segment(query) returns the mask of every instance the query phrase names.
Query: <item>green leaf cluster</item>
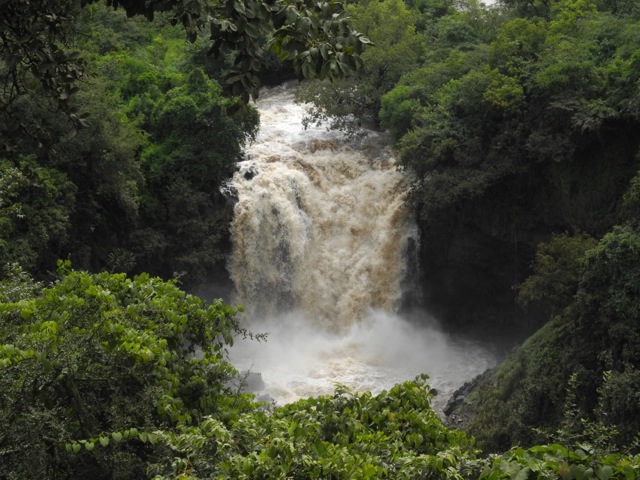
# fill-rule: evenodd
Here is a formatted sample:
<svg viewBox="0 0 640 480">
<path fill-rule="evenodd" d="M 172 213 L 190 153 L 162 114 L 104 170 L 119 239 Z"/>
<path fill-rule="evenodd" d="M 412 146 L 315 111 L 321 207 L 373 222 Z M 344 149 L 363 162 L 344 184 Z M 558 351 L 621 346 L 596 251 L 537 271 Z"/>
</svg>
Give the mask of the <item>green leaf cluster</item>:
<svg viewBox="0 0 640 480">
<path fill-rule="evenodd" d="M 225 81 L 233 95 L 241 96 L 245 101 L 258 95 L 258 73 L 261 69 L 266 49 L 275 51 L 303 77 L 339 78 L 358 65 L 358 57 L 368 40 L 352 28 L 340 3 L 333 1 L 302 0 L 267 2 L 256 0 L 238 0 L 227 4 L 197 0 L 188 2 L 170 1 L 107 0 L 106 5 L 125 11 L 127 16 L 142 15 L 151 21 L 159 14 L 170 21 L 172 25 L 182 24 L 188 40 L 195 42 L 202 31 L 209 30 L 212 54 L 231 49 L 234 53 L 233 64 Z M 3 128 L 3 132 L 25 129 L 41 141 L 50 135 L 47 127 L 27 117 L 14 103 L 23 95 L 38 89 L 49 103 L 66 113 L 76 126 L 83 126 L 83 119 L 68 102 L 78 88 L 77 81 L 86 77 L 86 62 L 79 53 L 70 49 L 76 37 L 75 27 L 90 2 L 56 1 L 43 0 L 35 4 L 18 0 L 5 0 L 2 4 L 4 13 L 0 18 L 0 75 L 4 78 L 5 90 L 0 105 L 3 120 L 23 120 L 19 127 Z M 12 147 L 8 139 L 3 146 Z"/>
<path fill-rule="evenodd" d="M 78 19 L 78 48 L 83 52 L 89 76 L 68 102 L 85 125 L 80 129 L 62 112 L 51 111 L 44 95 L 36 91 L 24 91 L 11 107 L 46 126 L 49 136 L 46 146 L 38 145 L 26 130 L 11 135 L 13 148 L 3 161 L 2 220 L 8 227 L 1 232 L 2 262 L 18 262 L 39 276 L 54 267 L 57 258 L 69 258 L 80 268 L 132 272 L 146 271 L 166 278 L 184 274 L 184 281 L 193 284 L 221 269 L 228 243 L 228 225 L 231 213 L 218 189 L 233 173 L 243 145 L 254 137 L 259 120 L 256 110 L 234 98 L 225 97 L 220 83 L 206 75 L 196 63 L 203 44 L 186 45 L 182 36 L 162 14 L 153 24 L 141 19 L 126 19 L 123 11 L 110 12 L 107 7 L 96 4 L 84 9 Z M 215 72 L 220 78 L 231 66 L 221 61 Z M 46 192 L 33 178 L 46 175 Z"/>
<path fill-rule="evenodd" d="M 298 90 L 296 96 L 297 100 L 315 104 L 310 109 L 305 120 L 306 124 L 329 122 L 328 127 L 343 131 L 349 134 L 356 134 L 361 125 L 377 121 L 378 110 L 380 109 L 380 98 L 394 86 L 403 74 L 410 72 L 418 66 L 422 56 L 424 44 L 416 29 L 414 12 L 401 0 L 386 0 L 384 1 L 360 1 L 348 6 L 347 11 L 353 16 L 353 25 L 373 42 L 360 57 L 364 67 L 353 76 L 328 82 L 313 82 L 303 83 Z M 353 66 L 346 65 L 338 58 L 338 67 L 342 70 L 352 70 Z M 359 63 L 354 67 L 360 67 Z"/>
<path fill-rule="evenodd" d="M 595 2 L 564 2 L 558 3 L 550 20 L 518 18 L 501 23 L 487 45 L 478 39 L 474 45 L 457 42 L 456 49 L 448 53 L 443 42 L 433 42 L 442 57 L 428 61 L 421 71 L 407 75 L 396 89 L 383 98 L 381 118 L 398 140 L 401 151 L 401 162 L 416 172 L 422 180 L 416 195 L 423 216 L 427 217 L 471 199 L 482 199 L 493 185 L 500 185 L 526 175 L 537 175 L 542 165 L 547 165 L 550 187 L 562 193 L 565 188 L 555 170 L 557 162 L 596 162 L 588 152 L 597 149 L 603 160 L 600 164 L 611 163 L 603 146 L 616 142 L 624 143 L 613 131 L 613 123 L 631 128 L 637 121 L 637 112 L 631 107 L 637 94 L 633 86 L 638 78 L 632 67 L 636 37 L 630 34 L 633 28 L 628 19 L 597 11 Z M 616 164 L 617 168 L 629 175 L 629 166 L 633 166 L 635 147 L 630 145 L 624 165 Z M 607 174 L 618 196 L 623 184 L 612 172 Z M 576 203 L 597 199 L 562 198 L 575 203 L 576 216 L 585 207 Z M 574 218 L 575 226 L 580 226 L 584 219 Z"/>
<path fill-rule="evenodd" d="M 230 381 L 237 372 L 226 359 L 226 348 L 233 343 L 233 335 L 243 332 L 234 318 L 236 310 L 217 301 L 209 305 L 177 288 L 174 283 L 143 275 L 131 279 L 122 274 L 93 274 L 69 270 L 61 263 L 62 277 L 50 286 L 33 293 L 22 287 L 23 295 L 13 295 L 0 303 L 0 379 L 1 388 L 0 474 L 12 478 L 128 478 L 139 478 L 145 474 L 146 463 L 154 454 L 147 446 L 154 443 L 156 429 L 173 429 L 178 424 L 197 425 L 207 416 L 224 420 L 242 413 L 244 400 L 231 389 Z M 135 438 L 138 442 L 118 444 L 119 439 Z M 95 446 L 107 447 L 111 441 L 113 449 L 106 451 Z M 82 448 L 87 454 L 76 456 Z"/>
<path fill-rule="evenodd" d="M 583 259 L 586 251 L 590 250 L 597 245 L 597 241 L 587 234 L 575 232 L 572 236 L 566 233 L 553 236 L 549 242 L 538 244 L 531 275 L 521 284 L 516 287 L 518 291 L 518 302 L 526 307 L 532 304 L 539 304 L 551 315 L 556 314 L 570 304 L 577 290 L 579 280 L 583 272 L 584 266 Z"/>
<path fill-rule="evenodd" d="M 38 165 L 34 157 L 19 157 L 14 163 L 0 158 L 0 265 L 18 263 L 26 268 L 37 269 L 48 260 L 49 250 L 52 246 L 63 244 L 67 239 L 71 220 L 75 187 L 63 173 L 53 168 L 48 168 Z"/>
<path fill-rule="evenodd" d="M 339 385 L 333 395 L 303 400 L 276 410 L 270 415 L 265 412 L 249 413 L 227 427 L 215 419 L 208 419 L 196 428 L 185 428 L 178 433 L 161 436 L 160 442 L 181 454 L 153 466 L 150 470 L 155 479 L 185 478 L 250 479 L 316 478 L 329 479 L 483 479 L 515 478 L 530 479 L 554 478 L 573 479 L 632 479 L 640 472 L 639 457 L 616 453 L 601 453 L 591 450 L 587 445 L 568 447 L 559 444 L 539 445 L 528 449 L 514 448 L 502 454 L 483 457 L 473 447 L 473 441 L 461 433 L 444 426 L 430 408 L 425 376 L 406 382 L 378 395 L 351 393 Z"/>
<path fill-rule="evenodd" d="M 461 478 L 458 472 L 464 470 L 469 459 L 464 456 L 471 451 L 471 443 L 463 434 L 445 428 L 429 405 L 430 395 L 424 378 L 418 378 L 375 396 L 368 393 L 354 394 L 339 385 L 333 395 L 305 400 L 276 409 L 273 413 L 258 412 L 244 416 L 227 428 L 213 419 L 195 429 L 187 429 L 182 435 L 165 437 L 168 445 L 181 451 L 187 461 L 158 464 L 152 471 L 159 478 L 177 478 L 183 473 L 195 478 L 320 478 L 332 479 L 415 478 L 417 474 L 432 475 L 436 478 Z"/>
</svg>

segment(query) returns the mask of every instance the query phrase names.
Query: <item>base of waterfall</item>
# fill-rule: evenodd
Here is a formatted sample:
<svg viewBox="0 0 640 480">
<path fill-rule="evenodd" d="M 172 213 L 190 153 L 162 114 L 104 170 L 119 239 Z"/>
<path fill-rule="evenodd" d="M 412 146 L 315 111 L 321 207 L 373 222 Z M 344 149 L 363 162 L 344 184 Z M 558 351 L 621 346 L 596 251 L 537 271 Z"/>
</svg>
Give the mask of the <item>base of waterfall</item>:
<svg viewBox="0 0 640 480">
<path fill-rule="evenodd" d="M 247 327 L 255 333 L 269 333 L 266 341 L 238 340 L 230 353 L 232 361 L 240 371 L 259 373 L 262 379 L 254 393 L 279 405 L 290 403 L 302 398 L 331 394 L 337 385 L 343 385 L 353 391 L 370 391 L 375 394 L 422 374 L 429 374 L 431 387 L 438 392 L 432 404 L 436 412 L 442 412 L 451 394 L 466 382 L 495 365 L 495 355 L 487 348 L 476 342 L 454 338 L 444 333 L 430 320 L 419 326 L 395 314 L 376 311 L 344 332 L 330 332 L 314 326 L 312 321 L 299 313 L 290 313 L 273 318 L 247 323 Z"/>
</svg>

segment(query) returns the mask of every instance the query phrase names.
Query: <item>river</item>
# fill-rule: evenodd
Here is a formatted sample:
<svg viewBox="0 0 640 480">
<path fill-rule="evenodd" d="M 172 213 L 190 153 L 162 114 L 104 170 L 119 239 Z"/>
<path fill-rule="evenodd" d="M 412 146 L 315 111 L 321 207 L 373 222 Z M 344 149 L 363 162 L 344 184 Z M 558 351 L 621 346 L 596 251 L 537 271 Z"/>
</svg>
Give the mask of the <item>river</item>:
<svg viewBox="0 0 640 480">
<path fill-rule="evenodd" d="M 407 277 L 416 268 L 415 247 L 419 241 L 419 232 L 405 200 L 413 178 L 397 168 L 385 134 L 371 131 L 359 140 L 348 140 L 321 127 L 302 128 L 303 105 L 294 104 L 292 86 L 262 90 L 257 106 L 261 116 L 261 129 L 231 183 L 237 196 L 232 227 L 233 252 L 227 266 L 236 288 L 236 301 L 247 306 L 242 320 L 247 328 L 257 333 L 268 333 L 267 342 L 238 341 L 231 351 L 231 360 L 239 369 L 260 372 L 264 383 L 259 392 L 280 404 L 315 395 L 331 393 L 337 382 L 355 391 L 367 389 L 375 393 L 426 372 L 432 386 L 440 392 L 433 405 L 440 410 L 451 392 L 495 363 L 493 355 L 479 343 L 454 339 L 438 329 L 437 321 L 425 313 L 410 321 L 397 314 Z"/>
</svg>

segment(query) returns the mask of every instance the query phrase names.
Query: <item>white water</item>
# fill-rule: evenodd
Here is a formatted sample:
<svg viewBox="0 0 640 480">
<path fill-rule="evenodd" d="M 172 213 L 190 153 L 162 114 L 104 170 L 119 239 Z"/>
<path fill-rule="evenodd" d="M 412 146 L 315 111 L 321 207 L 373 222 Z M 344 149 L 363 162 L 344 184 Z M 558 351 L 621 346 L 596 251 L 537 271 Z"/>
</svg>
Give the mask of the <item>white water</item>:
<svg viewBox="0 0 640 480">
<path fill-rule="evenodd" d="M 396 169 L 385 136 L 371 131 L 362 142 L 346 142 L 338 135 L 320 128 L 302 129 L 303 106 L 293 104 L 292 92 L 282 87 L 262 92 L 257 106 L 261 114 L 261 129 L 232 183 L 238 193 L 232 228 L 234 248 L 228 267 L 237 290 L 237 301 L 248 306 L 246 320 L 249 330 L 270 333 L 266 343 L 241 341 L 232 349 L 231 358 L 239 369 L 261 372 L 266 392 L 279 403 L 287 403 L 303 397 L 331 393 L 337 382 L 356 390 L 370 390 L 376 393 L 424 372 L 430 375 L 432 386 L 442 392 L 434 404 L 441 407 L 448 394 L 494 363 L 491 355 L 476 344 L 456 342 L 439 331 L 434 322 L 424 317 L 419 328 L 395 314 L 402 292 L 401 286 L 410 261 L 411 244 L 418 243 L 418 230 L 404 201 L 412 178 Z"/>
</svg>

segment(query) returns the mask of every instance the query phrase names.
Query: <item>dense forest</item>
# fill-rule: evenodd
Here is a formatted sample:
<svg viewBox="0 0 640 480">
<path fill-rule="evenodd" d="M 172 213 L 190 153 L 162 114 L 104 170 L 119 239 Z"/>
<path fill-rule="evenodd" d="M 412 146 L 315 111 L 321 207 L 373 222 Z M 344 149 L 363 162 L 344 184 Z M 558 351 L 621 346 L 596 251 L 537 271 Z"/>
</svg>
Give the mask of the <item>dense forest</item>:
<svg viewBox="0 0 640 480">
<path fill-rule="evenodd" d="M 350 2 L 237 0 L 228 2 L 0 0 L 0 75 L 3 84 L 0 117 L 0 478 L 185 479 L 208 478 L 273 478 L 632 479 L 640 477 L 640 23 L 640 5 L 634 0 L 500 0 L 490 7 L 476 0 L 359 0 Z M 428 378 L 423 376 L 375 396 L 337 387 L 334 394 L 272 409 L 243 391 L 243 379 L 227 359 L 235 336 L 254 338 L 235 318 L 241 308 L 196 296 L 201 284 L 225 284 L 232 210 L 220 190 L 258 130 L 260 117 L 251 103 L 262 85 L 298 78 L 297 100 L 314 103 L 305 121 L 359 136 L 362 124 L 390 132 L 400 167 L 416 178 L 408 198 L 421 230 L 419 287 L 405 303 L 435 313 L 449 330 L 508 337 L 519 342 L 499 366 L 465 386 L 446 421 L 431 410 Z"/>
</svg>

